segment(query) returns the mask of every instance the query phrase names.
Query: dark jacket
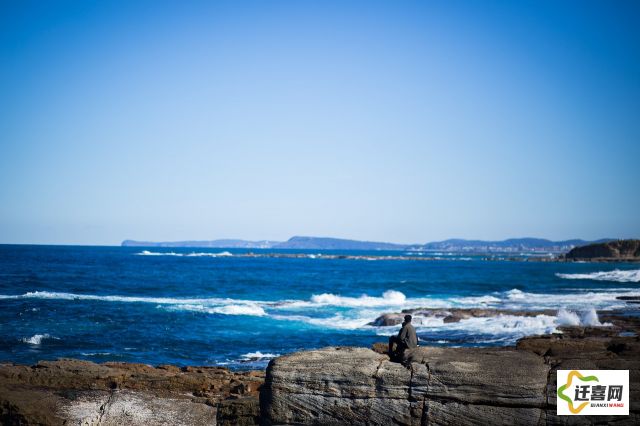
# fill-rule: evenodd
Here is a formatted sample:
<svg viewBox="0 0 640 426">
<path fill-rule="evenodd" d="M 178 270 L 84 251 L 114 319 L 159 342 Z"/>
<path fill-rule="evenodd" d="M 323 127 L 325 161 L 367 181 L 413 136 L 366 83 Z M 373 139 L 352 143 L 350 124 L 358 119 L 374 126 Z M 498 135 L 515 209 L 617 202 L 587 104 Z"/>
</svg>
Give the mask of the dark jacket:
<svg viewBox="0 0 640 426">
<path fill-rule="evenodd" d="M 408 348 L 411 349 L 417 347 L 418 341 L 415 329 L 411 323 L 404 323 L 398 335 L 399 340 Z"/>
</svg>

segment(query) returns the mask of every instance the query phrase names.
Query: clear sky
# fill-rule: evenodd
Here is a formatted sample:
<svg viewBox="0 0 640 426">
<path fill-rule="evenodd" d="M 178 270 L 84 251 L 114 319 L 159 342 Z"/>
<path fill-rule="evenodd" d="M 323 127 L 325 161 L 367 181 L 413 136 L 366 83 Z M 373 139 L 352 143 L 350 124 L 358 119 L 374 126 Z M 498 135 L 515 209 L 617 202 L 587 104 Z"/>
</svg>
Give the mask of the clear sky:
<svg viewBox="0 0 640 426">
<path fill-rule="evenodd" d="M 412 243 L 455 237 L 490 239 L 530 236 L 552 239 L 640 236 L 640 1 L 606 1 L 320 1 L 198 2 L 176 1 L 1 1 L 0 5 L 0 243 L 119 244 L 122 239 L 163 240 L 233 238 L 282 240 L 297 234 Z"/>
</svg>

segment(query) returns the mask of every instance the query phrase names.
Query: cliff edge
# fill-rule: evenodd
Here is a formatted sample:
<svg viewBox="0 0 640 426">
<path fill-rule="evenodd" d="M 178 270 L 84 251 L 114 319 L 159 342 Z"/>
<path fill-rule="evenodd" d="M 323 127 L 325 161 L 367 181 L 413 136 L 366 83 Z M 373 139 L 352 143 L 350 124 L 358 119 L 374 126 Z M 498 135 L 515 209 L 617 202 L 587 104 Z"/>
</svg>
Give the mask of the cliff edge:
<svg viewBox="0 0 640 426">
<path fill-rule="evenodd" d="M 566 254 L 565 258 L 569 260 L 587 260 L 610 261 L 640 261 L 640 240 L 633 239 L 627 240 L 620 240 L 575 247 Z"/>
</svg>

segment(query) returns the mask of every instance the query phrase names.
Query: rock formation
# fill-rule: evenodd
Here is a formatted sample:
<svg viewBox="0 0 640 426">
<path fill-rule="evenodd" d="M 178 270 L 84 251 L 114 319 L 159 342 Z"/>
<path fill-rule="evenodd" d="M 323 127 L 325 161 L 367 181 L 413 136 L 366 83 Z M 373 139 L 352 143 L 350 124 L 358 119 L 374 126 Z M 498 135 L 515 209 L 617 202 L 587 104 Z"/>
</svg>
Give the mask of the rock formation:
<svg viewBox="0 0 640 426">
<path fill-rule="evenodd" d="M 565 255 L 565 258 L 569 260 L 589 260 L 612 261 L 640 261 L 640 240 L 619 240 L 607 242 L 587 245 L 574 248 Z"/>
<path fill-rule="evenodd" d="M 269 365 L 264 387 L 261 392 L 261 422 L 267 425 L 316 424 L 385 425 L 389 424 L 424 425 L 526 424 L 534 425 L 600 423 L 614 422 L 620 426 L 640 423 L 640 407 L 632 405 L 629 417 L 565 417 L 556 415 L 556 369 L 624 369 L 630 371 L 631 401 L 638 401 L 640 397 L 640 341 L 638 337 L 638 320 L 612 315 L 604 319 L 614 323 L 613 327 L 601 328 L 565 327 L 562 334 L 521 339 L 516 348 L 451 348 L 419 347 L 410 354 L 410 368 L 390 362 L 386 355 L 363 348 L 329 348 L 292 354 L 275 359 Z M 385 345 L 375 345 L 382 352 Z"/>
<path fill-rule="evenodd" d="M 160 366 L 156 368 L 141 364 L 115 363 L 96 364 L 86 361 L 64 359 L 56 361 L 44 361 L 32 366 L 0 364 L 0 423 L 4 425 L 20 424 L 71 425 L 132 425 L 173 424 L 196 425 L 215 424 L 217 403 L 228 397 L 256 396 L 265 375 L 261 372 L 234 373 L 224 368 L 210 367 L 188 367 Z"/>
<path fill-rule="evenodd" d="M 533 317 L 540 315 L 556 315 L 557 310 L 536 310 L 530 311 L 487 308 L 414 308 L 402 310 L 400 313 L 385 313 L 368 324 L 374 326 L 394 326 L 402 323 L 405 314 L 411 314 L 418 317 L 414 318 L 413 323 L 420 325 L 421 321 L 420 316 L 427 317 L 441 318 L 444 323 L 451 323 L 458 322 L 465 319 L 480 317 L 494 317 L 502 315 Z"/>
</svg>

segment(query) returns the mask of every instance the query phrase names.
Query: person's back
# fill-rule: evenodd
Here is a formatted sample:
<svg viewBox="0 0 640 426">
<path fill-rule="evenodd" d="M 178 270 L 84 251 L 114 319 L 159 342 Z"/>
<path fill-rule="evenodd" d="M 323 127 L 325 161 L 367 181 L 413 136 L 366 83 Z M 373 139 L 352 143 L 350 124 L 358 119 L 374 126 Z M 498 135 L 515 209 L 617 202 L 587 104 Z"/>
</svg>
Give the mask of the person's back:
<svg viewBox="0 0 640 426">
<path fill-rule="evenodd" d="M 418 338 L 415 329 L 411 323 L 412 318 L 411 315 L 405 315 L 405 320 L 402 324 L 402 327 L 397 336 L 391 336 L 389 339 L 389 355 L 392 360 L 404 360 L 404 350 L 416 348 L 418 344 Z M 393 349 L 395 344 L 395 350 Z"/>
<path fill-rule="evenodd" d="M 416 332 L 414 326 L 409 322 L 405 322 L 405 323 L 400 332 L 400 339 L 407 349 L 412 349 L 418 347 L 418 341 Z"/>
</svg>

